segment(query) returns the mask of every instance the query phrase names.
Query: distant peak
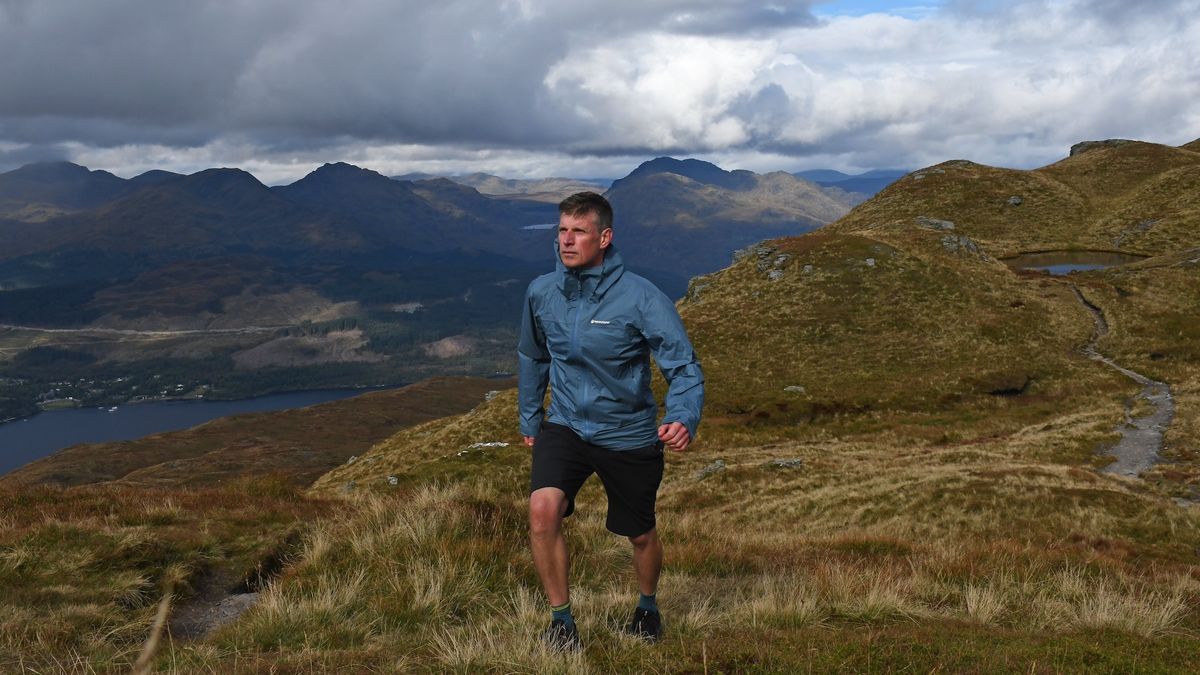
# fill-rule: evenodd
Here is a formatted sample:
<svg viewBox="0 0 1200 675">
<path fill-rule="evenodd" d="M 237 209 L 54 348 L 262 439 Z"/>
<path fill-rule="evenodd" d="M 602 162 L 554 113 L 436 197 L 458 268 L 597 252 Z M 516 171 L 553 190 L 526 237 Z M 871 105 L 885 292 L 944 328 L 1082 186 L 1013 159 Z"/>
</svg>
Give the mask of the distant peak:
<svg viewBox="0 0 1200 675">
<path fill-rule="evenodd" d="M 696 159 L 678 159 L 664 156 L 642 163 L 624 179 L 613 184 L 614 189 L 623 181 L 637 177 L 663 173 L 669 173 L 679 175 L 700 183 L 736 190 L 753 187 L 756 175 L 751 172 L 742 170 L 726 171 L 712 163 Z"/>
<path fill-rule="evenodd" d="M 240 186 L 267 189 L 255 176 L 241 169 L 235 168 L 214 168 L 203 170 L 186 176 L 186 183 L 193 186 L 225 186 L 229 187 Z"/>
<path fill-rule="evenodd" d="M 158 184 L 179 179 L 186 177 L 182 174 L 158 169 L 151 169 L 130 179 L 130 182 L 141 185 L 154 184 Z"/>
<path fill-rule="evenodd" d="M 719 172 L 723 174 L 727 173 L 716 165 L 708 162 L 691 158 L 681 160 L 667 156 L 662 156 L 642 163 L 630 174 L 668 172 L 687 176 L 690 172 Z"/>
<path fill-rule="evenodd" d="M 327 172 L 338 171 L 352 171 L 356 172 L 361 171 L 367 171 L 367 170 L 352 164 L 340 161 L 337 162 L 325 163 L 315 171 L 323 171 Z"/>
<path fill-rule="evenodd" d="M 86 167 L 67 161 L 51 161 L 26 164 L 11 173 L 37 179 L 60 179 L 68 177 L 81 177 L 91 175 L 92 171 Z"/>
<path fill-rule="evenodd" d="M 337 180 L 368 177 L 375 179 L 391 180 L 375 171 L 344 162 L 325 163 L 305 176 L 301 181 L 322 180 Z"/>
</svg>

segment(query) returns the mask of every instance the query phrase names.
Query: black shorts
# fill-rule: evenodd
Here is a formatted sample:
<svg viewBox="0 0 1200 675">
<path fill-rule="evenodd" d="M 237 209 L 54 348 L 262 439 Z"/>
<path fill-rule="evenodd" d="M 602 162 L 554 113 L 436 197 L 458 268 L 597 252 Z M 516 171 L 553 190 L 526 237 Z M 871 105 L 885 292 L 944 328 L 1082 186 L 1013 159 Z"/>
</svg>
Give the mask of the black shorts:
<svg viewBox="0 0 1200 675">
<path fill-rule="evenodd" d="M 663 445 L 661 441 L 646 447 L 620 451 L 607 449 L 584 441 L 568 427 L 544 422 L 533 447 L 530 492 L 547 487 L 559 488 L 565 493 L 568 503 L 565 517 L 573 514 L 575 497 L 588 477 L 594 472 L 600 477 L 608 497 L 607 529 L 618 535 L 633 537 L 646 533 L 656 526 L 655 503 L 664 468 Z"/>
</svg>

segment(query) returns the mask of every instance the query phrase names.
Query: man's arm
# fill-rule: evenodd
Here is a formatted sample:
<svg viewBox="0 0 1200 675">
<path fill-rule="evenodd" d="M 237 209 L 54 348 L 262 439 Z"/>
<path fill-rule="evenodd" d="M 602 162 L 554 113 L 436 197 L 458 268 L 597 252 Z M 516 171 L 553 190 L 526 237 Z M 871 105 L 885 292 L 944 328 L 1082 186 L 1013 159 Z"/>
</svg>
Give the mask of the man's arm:
<svg viewBox="0 0 1200 675">
<path fill-rule="evenodd" d="M 660 438 L 674 450 L 684 450 L 695 436 L 700 421 L 704 398 L 704 377 L 700 366 L 675 307 L 665 295 L 655 289 L 648 296 L 646 306 L 642 308 L 643 332 L 661 372 L 668 383 L 665 405 L 666 411 L 659 433 Z"/>
<path fill-rule="evenodd" d="M 545 410 L 543 404 L 549 377 L 550 355 L 546 347 L 545 336 L 535 320 L 532 304 L 531 287 L 526 294 L 521 320 L 518 347 L 519 369 L 518 397 L 519 403 L 520 431 L 527 445 L 532 445 L 531 439 L 538 435 Z"/>
</svg>

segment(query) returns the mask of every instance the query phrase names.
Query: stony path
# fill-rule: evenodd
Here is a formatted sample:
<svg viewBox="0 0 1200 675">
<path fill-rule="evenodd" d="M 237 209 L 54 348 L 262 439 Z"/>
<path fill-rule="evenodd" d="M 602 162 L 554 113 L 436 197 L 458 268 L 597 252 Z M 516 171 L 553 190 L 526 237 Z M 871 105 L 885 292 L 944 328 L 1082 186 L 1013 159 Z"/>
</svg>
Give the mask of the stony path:
<svg viewBox="0 0 1200 675">
<path fill-rule="evenodd" d="M 1122 436 L 1120 440 L 1108 453 L 1118 458 L 1114 463 L 1104 468 L 1105 472 L 1136 477 L 1156 463 L 1162 449 L 1163 435 L 1172 421 L 1175 408 L 1169 385 L 1152 379 L 1121 366 L 1098 352 L 1096 346 L 1099 339 L 1108 332 L 1108 325 L 1101 309 L 1087 300 L 1075 285 L 1071 287 L 1080 303 L 1094 316 L 1095 330 L 1092 338 L 1082 351 L 1086 356 L 1118 371 L 1141 385 L 1142 390 L 1127 402 L 1125 423 L 1118 428 Z M 1137 400 L 1146 400 L 1154 410 L 1151 414 L 1135 418 L 1130 413 Z"/>
</svg>

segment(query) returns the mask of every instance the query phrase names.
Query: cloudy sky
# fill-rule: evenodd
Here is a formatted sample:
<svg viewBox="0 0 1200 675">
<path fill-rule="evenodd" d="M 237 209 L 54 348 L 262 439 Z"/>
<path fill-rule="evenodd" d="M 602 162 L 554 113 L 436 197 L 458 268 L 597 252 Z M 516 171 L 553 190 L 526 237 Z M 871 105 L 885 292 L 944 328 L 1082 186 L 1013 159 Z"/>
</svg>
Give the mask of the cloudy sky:
<svg viewBox="0 0 1200 675">
<path fill-rule="evenodd" d="M 0 0 L 0 171 L 38 160 L 66 159 L 128 177 L 155 167 L 187 173 L 212 166 L 242 166 L 270 184 L 291 182 L 326 161 L 346 161 L 388 174 L 489 172 L 510 176 L 621 177 L 644 159 L 666 154 L 704 158 L 732 170 L 916 168 L 960 156 L 993 165 L 1030 168 L 1055 161 L 1079 140 L 1124 137 L 1178 145 L 1200 137 L 1200 0 L 813 0 L 341 0 Z"/>
</svg>

